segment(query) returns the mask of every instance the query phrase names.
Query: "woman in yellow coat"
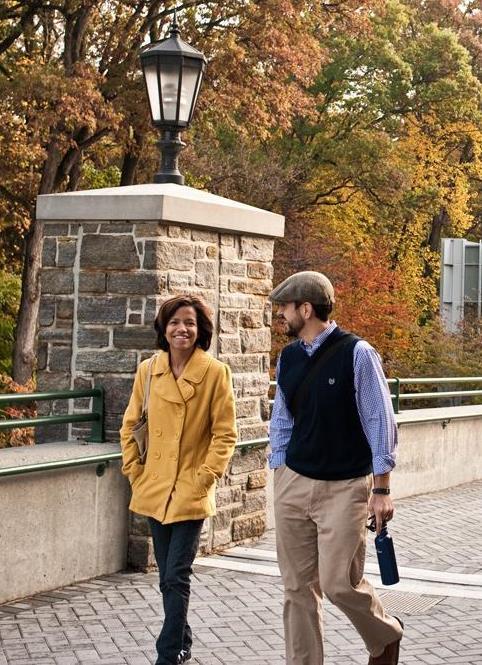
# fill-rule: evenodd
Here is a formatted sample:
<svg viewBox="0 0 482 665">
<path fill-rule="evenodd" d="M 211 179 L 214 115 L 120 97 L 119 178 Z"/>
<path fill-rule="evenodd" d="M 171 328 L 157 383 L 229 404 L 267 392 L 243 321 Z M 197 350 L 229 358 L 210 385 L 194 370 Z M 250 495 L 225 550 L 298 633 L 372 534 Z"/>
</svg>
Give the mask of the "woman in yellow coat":
<svg viewBox="0 0 482 665">
<path fill-rule="evenodd" d="M 156 665 L 172 665 L 185 662 L 191 658 L 192 633 L 187 620 L 192 564 L 198 548 L 203 519 L 215 514 L 215 498 L 216 480 L 221 477 L 233 452 L 236 439 L 234 399 L 230 369 L 206 352 L 211 342 L 213 326 L 206 305 L 198 297 L 178 296 L 164 302 L 157 315 L 155 323 L 160 351 L 152 362 L 145 360 L 139 366 L 121 430 L 123 473 L 129 478 L 132 489 L 131 510 L 148 517 L 159 571 L 165 617 L 162 629 L 156 644 L 158 655 Z M 131 432 L 141 415 L 145 382 L 150 367 L 151 377 L 148 406 L 148 450 L 144 465 L 141 460 L 135 440 Z"/>
</svg>

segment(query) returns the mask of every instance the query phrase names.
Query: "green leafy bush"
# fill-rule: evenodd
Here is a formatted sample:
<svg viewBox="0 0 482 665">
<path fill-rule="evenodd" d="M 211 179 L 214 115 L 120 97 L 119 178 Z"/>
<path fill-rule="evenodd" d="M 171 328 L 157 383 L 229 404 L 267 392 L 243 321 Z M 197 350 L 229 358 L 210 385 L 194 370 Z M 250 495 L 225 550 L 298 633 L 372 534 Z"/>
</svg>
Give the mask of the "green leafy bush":
<svg viewBox="0 0 482 665">
<path fill-rule="evenodd" d="M 21 280 L 19 276 L 2 271 L 0 271 L 0 373 L 10 374 L 12 367 L 12 355 L 17 314 L 20 300 L 21 288 Z"/>
</svg>

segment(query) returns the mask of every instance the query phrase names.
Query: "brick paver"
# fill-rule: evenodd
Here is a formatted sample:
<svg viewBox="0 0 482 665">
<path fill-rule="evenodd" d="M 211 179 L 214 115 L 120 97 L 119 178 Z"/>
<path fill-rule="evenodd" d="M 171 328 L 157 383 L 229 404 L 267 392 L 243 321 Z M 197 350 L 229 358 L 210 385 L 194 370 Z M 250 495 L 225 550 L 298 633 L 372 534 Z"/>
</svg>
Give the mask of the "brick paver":
<svg viewBox="0 0 482 665">
<path fill-rule="evenodd" d="M 0 665 L 94 665 L 98 663 L 114 665 L 149 665 L 155 661 L 154 643 L 161 621 L 161 603 L 156 574 L 127 573 L 108 576 L 0 607 Z M 256 665 L 281 665 L 284 661 L 282 621 L 282 590 L 279 578 L 198 567 L 195 571 L 190 615 L 195 637 L 194 664 L 207 665 L 251 664 Z M 399 501 L 397 517 L 392 529 L 397 546 L 399 562 L 405 565 L 459 572 L 480 572 L 482 546 L 480 517 L 482 482 L 448 491 Z M 435 605 L 418 614 L 399 614 L 407 626 L 399 665 L 482 665 L 482 601 L 459 598 L 440 598 Z M 327 602 L 325 606 L 326 665 L 366 665 L 367 658 L 362 642 L 345 617 Z M 273 547 L 274 538 L 271 532 L 257 546 L 265 548 Z"/>
</svg>

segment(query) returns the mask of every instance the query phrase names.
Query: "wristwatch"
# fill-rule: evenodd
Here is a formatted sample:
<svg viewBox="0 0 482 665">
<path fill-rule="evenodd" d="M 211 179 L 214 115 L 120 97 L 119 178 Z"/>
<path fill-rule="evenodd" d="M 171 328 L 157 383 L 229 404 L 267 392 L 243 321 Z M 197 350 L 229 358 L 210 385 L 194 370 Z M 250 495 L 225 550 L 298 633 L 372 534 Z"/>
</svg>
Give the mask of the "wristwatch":
<svg viewBox="0 0 482 665">
<path fill-rule="evenodd" d="M 389 495 L 390 493 L 390 488 L 376 487 L 372 489 L 372 493 L 374 494 Z"/>
</svg>

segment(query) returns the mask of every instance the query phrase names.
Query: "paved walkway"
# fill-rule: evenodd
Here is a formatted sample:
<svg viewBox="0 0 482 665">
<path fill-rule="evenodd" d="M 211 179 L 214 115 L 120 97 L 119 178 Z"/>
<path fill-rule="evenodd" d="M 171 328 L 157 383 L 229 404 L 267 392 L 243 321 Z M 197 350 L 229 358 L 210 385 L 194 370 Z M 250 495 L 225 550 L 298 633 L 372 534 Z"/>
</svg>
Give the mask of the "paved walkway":
<svg viewBox="0 0 482 665">
<path fill-rule="evenodd" d="M 423 589 L 418 593 L 383 590 L 385 605 L 402 617 L 407 628 L 399 665 L 482 665 L 482 481 L 451 490 L 399 501 L 392 529 L 400 566 L 418 569 L 420 582 L 431 575 L 451 581 L 444 596 Z M 148 665 L 154 662 L 153 642 L 160 625 L 160 601 L 156 574 L 125 573 L 104 577 L 0 607 L 0 665 L 75 665 L 79 664 Z M 257 574 L 196 565 L 190 614 L 195 636 L 194 664 L 201 665 L 282 665 L 284 661 L 282 621 L 282 587 L 276 574 Z M 362 642 L 344 616 L 325 602 L 326 665 L 366 665 L 367 659 Z M 274 535 L 272 531 L 253 546 L 261 559 L 272 557 L 265 565 L 273 565 Z M 472 589 L 476 598 L 463 597 L 466 589 Z M 373 546 L 369 547 L 369 562 L 373 562 Z"/>
</svg>

